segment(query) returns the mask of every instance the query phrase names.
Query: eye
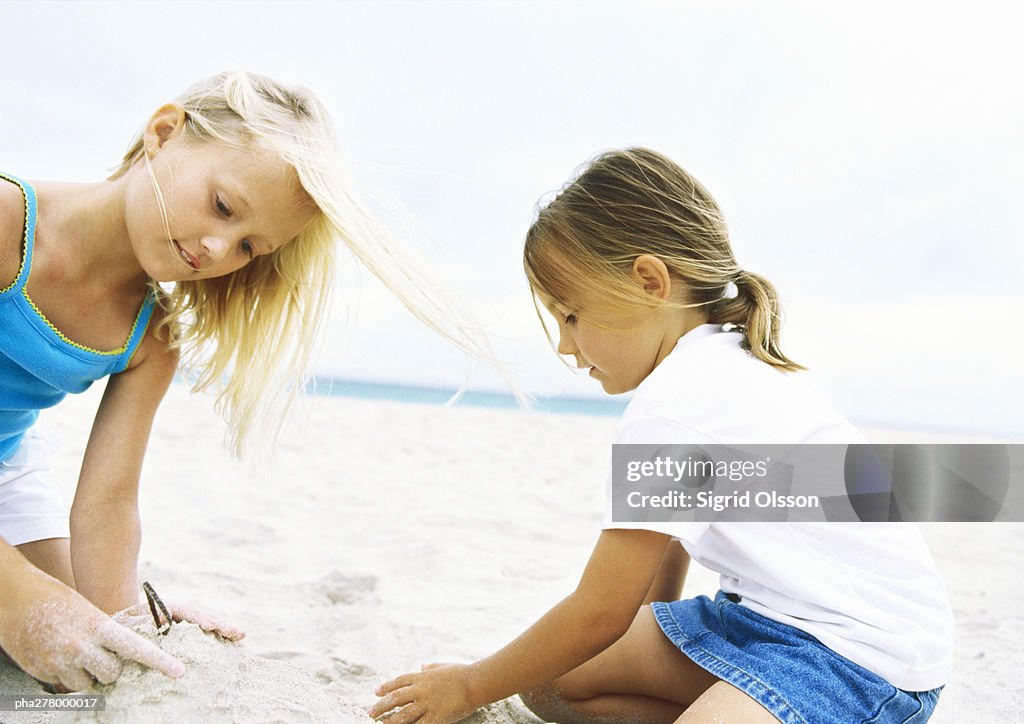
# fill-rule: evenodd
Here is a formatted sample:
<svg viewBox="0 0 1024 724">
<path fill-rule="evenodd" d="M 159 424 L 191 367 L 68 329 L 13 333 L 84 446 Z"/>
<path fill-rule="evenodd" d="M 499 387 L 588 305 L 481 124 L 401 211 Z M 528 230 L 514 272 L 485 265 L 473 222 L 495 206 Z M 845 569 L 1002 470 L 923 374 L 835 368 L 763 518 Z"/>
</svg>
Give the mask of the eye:
<svg viewBox="0 0 1024 724">
<path fill-rule="evenodd" d="M 246 253 L 250 259 L 253 259 L 255 255 L 255 251 L 254 247 L 250 241 L 244 238 L 241 243 L 241 247 L 244 253 Z"/>
<path fill-rule="evenodd" d="M 577 315 L 573 313 L 565 315 L 565 324 L 570 325 L 568 326 L 573 326 L 577 323 L 578 319 Z"/>
<path fill-rule="evenodd" d="M 223 200 L 219 194 L 216 194 L 215 199 L 215 204 L 218 212 L 225 217 L 229 219 L 232 215 L 232 211 Z"/>
</svg>

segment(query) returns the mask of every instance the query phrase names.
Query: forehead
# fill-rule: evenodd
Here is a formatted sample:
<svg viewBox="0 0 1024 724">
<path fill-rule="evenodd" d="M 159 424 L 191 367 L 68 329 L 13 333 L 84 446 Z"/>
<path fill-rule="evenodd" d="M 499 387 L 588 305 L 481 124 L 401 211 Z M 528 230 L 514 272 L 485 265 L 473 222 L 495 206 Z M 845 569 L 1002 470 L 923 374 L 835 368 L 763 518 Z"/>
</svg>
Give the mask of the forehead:
<svg viewBox="0 0 1024 724">
<path fill-rule="evenodd" d="M 564 305 L 578 296 L 581 280 L 581 271 L 562 250 L 556 249 L 552 243 L 540 243 L 534 250 L 529 259 L 528 278 L 532 289 L 540 302 L 549 309 L 558 304 Z"/>
<path fill-rule="evenodd" d="M 540 289 L 533 288 L 532 291 L 537 302 L 550 312 L 560 311 L 564 306 L 563 304 Z"/>
</svg>

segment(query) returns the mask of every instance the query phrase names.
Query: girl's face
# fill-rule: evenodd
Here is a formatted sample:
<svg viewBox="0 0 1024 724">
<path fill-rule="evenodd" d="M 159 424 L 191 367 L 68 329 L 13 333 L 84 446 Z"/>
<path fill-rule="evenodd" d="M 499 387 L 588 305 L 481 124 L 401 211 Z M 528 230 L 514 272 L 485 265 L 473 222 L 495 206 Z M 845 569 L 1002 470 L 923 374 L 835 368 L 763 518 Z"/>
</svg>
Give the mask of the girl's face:
<svg viewBox="0 0 1024 724">
<path fill-rule="evenodd" d="M 635 259 L 629 274 L 629 283 L 638 285 L 636 291 L 651 301 L 650 307 L 641 303 L 622 305 L 609 304 L 599 285 L 567 285 L 579 291 L 570 291 L 564 299 L 556 299 L 538 289 L 537 296 L 556 320 L 559 333 L 557 349 L 559 354 L 572 355 L 578 368 L 587 369 L 609 395 L 632 391 L 665 359 L 685 333 L 707 321 L 703 310 L 689 308 L 682 304 L 687 297 L 685 285 L 680 280 L 673 280 L 665 263 L 653 255 L 641 255 Z M 573 274 L 572 265 L 558 256 L 548 258 L 566 273 Z"/>
<path fill-rule="evenodd" d="M 314 217 L 317 209 L 302 189 L 294 169 L 276 154 L 260 149 L 241 150 L 218 143 L 187 143 L 178 133 L 151 146 L 150 163 L 164 200 L 169 229 L 164 226 L 154 188 L 143 160 L 136 165 L 127 179 L 125 216 L 127 231 L 135 256 L 149 277 L 162 282 L 201 280 L 230 274 L 260 256 L 271 254 L 296 236 Z"/>
<path fill-rule="evenodd" d="M 539 298 L 558 323 L 558 354 L 574 356 L 577 368 L 588 370 L 591 377 L 597 380 L 607 394 L 621 394 L 635 389 L 670 352 L 678 337 L 672 338 L 663 324 L 659 323 L 659 316 L 652 313 L 618 313 L 608 310 L 602 311 L 589 304 L 557 301 L 538 292 Z"/>
</svg>

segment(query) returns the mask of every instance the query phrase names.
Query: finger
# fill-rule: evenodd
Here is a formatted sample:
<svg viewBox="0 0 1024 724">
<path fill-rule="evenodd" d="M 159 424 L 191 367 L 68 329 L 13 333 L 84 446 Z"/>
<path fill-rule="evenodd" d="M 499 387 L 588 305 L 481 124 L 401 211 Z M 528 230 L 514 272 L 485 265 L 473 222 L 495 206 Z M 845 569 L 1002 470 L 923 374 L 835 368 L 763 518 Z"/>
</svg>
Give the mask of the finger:
<svg viewBox="0 0 1024 724">
<path fill-rule="evenodd" d="M 177 678 L 185 674 L 185 667 L 180 661 L 165 652 L 147 640 L 111 620 L 110 625 L 101 627 L 98 638 L 98 643 L 122 657 L 132 660 L 159 671 L 173 678 Z"/>
<path fill-rule="evenodd" d="M 425 671 L 433 669 L 444 668 L 454 665 L 451 663 L 429 663 L 421 666 L 421 671 Z"/>
<path fill-rule="evenodd" d="M 424 711 L 422 707 L 414 703 L 397 712 L 387 719 L 387 724 L 410 724 L 423 721 Z"/>
<path fill-rule="evenodd" d="M 152 616 L 148 613 L 144 614 L 132 615 L 126 614 L 122 612 L 111 617 L 113 620 L 123 625 L 146 621 L 153 622 Z"/>
<path fill-rule="evenodd" d="M 410 686 L 414 683 L 416 678 L 415 674 L 404 674 L 380 685 L 375 689 L 375 694 L 379 696 L 383 696 L 397 689 Z"/>
<path fill-rule="evenodd" d="M 123 668 L 121 661 L 116 655 L 105 649 L 98 647 L 94 647 L 84 664 L 84 668 L 99 682 L 105 684 L 113 683 L 121 675 Z"/>
<path fill-rule="evenodd" d="M 82 691 L 89 688 L 94 684 L 94 678 L 83 669 L 79 668 L 68 668 L 59 674 L 59 683 L 69 692 L 73 692 Z"/>
<path fill-rule="evenodd" d="M 137 616 L 149 614 L 149 610 L 147 604 L 139 603 L 121 610 L 112 615 L 113 618 L 117 618 L 123 616 Z"/>
<path fill-rule="evenodd" d="M 396 708 L 413 702 L 415 697 L 412 687 L 406 687 L 395 690 L 379 699 L 369 710 L 369 716 L 376 718 Z"/>
<path fill-rule="evenodd" d="M 139 633 L 147 633 L 153 630 L 154 626 L 154 622 L 151 616 L 147 614 L 144 616 L 118 616 L 113 618 L 118 624 Z"/>
<path fill-rule="evenodd" d="M 45 678 L 53 679 L 53 682 L 34 677 L 42 686 L 43 690 L 51 694 L 65 694 L 71 691 L 59 683 L 59 675 L 54 674 Z"/>
<path fill-rule="evenodd" d="M 152 616 L 147 607 L 143 604 L 137 604 L 112 614 L 111 618 L 121 623 L 125 621 L 145 617 L 152 621 Z"/>
<path fill-rule="evenodd" d="M 111 619 L 122 625 L 139 633 L 145 633 L 151 630 L 154 626 L 154 621 L 151 612 L 142 603 L 134 606 L 124 609 L 112 615 Z"/>
<path fill-rule="evenodd" d="M 223 637 L 233 641 L 238 641 L 245 637 L 245 631 L 226 622 L 222 619 L 209 613 L 186 604 L 173 604 L 170 609 L 173 620 L 177 622 L 185 621 L 198 625 L 205 631 L 217 633 Z"/>
</svg>

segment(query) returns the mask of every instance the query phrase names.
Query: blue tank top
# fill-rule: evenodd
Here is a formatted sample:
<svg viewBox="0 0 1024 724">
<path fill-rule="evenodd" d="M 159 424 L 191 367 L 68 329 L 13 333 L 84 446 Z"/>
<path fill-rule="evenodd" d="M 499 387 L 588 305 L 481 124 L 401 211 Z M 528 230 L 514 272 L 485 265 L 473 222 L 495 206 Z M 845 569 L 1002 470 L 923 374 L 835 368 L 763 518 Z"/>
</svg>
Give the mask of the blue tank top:
<svg viewBox="0 0 1024 724">
<path fill-rule="evenodd" d="M 21 265 L 15 281 L 0 289 L 0 463 L 11 456 L 41 410 L 56 405 L 69 393 L 82 393 L 97 379 L 125 370 L 134 352 L 144 335 L 153 311 L 155 297 L 152 291 L 146 294 L 128 339 L 119 349 L 100 352 L 70 340 L 42 315 L 29 296 L 26 286 L 31 270 L 37 209 L 34 189 L 27 183 L 15 177 L 0 173 L 0 177 L 19 186 L 24 197 L 25 211 Z"/>
</svg>

